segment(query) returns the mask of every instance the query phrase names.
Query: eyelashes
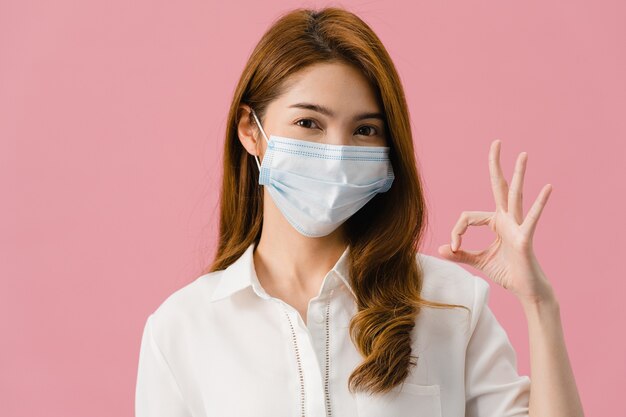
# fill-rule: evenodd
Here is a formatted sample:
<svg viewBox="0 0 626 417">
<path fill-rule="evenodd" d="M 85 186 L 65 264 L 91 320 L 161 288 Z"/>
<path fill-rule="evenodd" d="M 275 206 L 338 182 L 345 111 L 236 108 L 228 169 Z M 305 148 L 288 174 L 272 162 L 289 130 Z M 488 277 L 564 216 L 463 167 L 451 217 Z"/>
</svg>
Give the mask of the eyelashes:
<svg viewBox="0 0 626 417">
<path fill-rule="evenodd" d="M 304 121 L 305 122 L 311 122 L 316 125 L 318 125 L 311 119 L 300 119 L 294 123 L 298 126 L 307 129 L 311 128 L 309 127 L 303 126 L 300 124 L 299 123 Z"/>
<path fill-rule="evenodd" d="M 317 122 L 312 119 L 308 118 L 304 118 L 296 121 L 294 124 L 305 129 L 309 129 L 312 127 L 309 127 L 311 123 L 316 126 L 318 127 Z M 369 134 L 361 135 L 362 136 L 376 136 L 380 134 L 379 130 L 376 126 L 368 125 L 364 125 L 357 128 L 356 132 L 360 131 L 361 129 L 366 128 L 370 130 L 370 132 L 374 132 L 373 134 Z M 308 126 L 304 126 L 299 122 L 312 122 L 310 123 L 306 123 Z"/>
</svg>

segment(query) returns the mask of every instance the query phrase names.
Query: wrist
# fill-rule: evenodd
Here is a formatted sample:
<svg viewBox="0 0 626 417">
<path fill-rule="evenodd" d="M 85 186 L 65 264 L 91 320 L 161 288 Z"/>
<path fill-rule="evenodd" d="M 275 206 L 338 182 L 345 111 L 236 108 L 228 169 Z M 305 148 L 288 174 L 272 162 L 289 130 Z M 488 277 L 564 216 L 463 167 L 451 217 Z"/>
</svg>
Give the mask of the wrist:
<svg viewBox="0 0 626 417">
<path fill-rule="evenodd" d="M 521 303 L 523 308 L 527 315 L 530 313 L 540 313 L 544 311 L 558 311 L 560 307 L 557 299 L 555 295 L 553 290 L 550 288 L 549 290 L 539 295 L 530 296 L 526 297 L 518 297 Z"/>
</svg>

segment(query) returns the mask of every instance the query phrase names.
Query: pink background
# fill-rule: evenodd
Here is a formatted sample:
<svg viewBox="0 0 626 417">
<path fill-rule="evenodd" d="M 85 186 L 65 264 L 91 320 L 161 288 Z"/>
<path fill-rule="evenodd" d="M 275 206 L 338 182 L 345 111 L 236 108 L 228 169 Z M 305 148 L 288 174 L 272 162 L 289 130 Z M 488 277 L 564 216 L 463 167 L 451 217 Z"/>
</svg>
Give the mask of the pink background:
<svg viewBox="0 0 626 417">
<path fill-rule="evenodd" d="M 509 180 L 517 153 L 527 150 L 529 157 L 524 194 L 526 211 L 543 185 L 550 182 L 554 188 L 536 231 L 536 252 L 559 297 L 569 353 L 586 412 L 589 416 L 614 415 L 623 408 L 626 353 L 623 262 L 625 198 L 626 81 L 626 8 L 621 1 L 452 1 L 446 2 L 346 1 L 341 3 L 253 1 L 246 2 L 82 1 L 4 1 L 0 3 L 0 184 L 2 195 L 0 226 L 0 414 L 8 416 L 132 416 L 140 335 L 147 316 L 172 292 L 195 279 L 214 254 L 225 121 L 233 89 L 251 49 L 278 14 L 295 6 L 341 5 L 359 14 L 378 33 L 398 67 L 408 97 L 419 163 L 426 181 L 431 224 L 422 252 L 436 255 L 437 245 L 449 242 L 449 231 L 462 210 L 494 210 L 486 161 L 490 141 L 501 138 L 503 167 Z M 491 305 L 518 352 L 520 373 L 529 374 L 528 336 L 524 315 L 515 297 L 492 282 Z M 477 248 L 491 241 L 489 230 L 473 228 L 463 247 Z"/>
</svg>

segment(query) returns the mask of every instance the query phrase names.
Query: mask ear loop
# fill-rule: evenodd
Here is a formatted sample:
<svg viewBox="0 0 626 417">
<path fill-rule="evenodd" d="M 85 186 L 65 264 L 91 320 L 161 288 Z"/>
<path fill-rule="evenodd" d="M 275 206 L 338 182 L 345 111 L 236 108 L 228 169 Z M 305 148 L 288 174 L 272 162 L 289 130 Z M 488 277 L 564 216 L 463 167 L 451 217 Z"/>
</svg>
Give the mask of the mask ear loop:
<svg viewBox="0 0 626 417">
<path fill-rule="evenodd" d="M 254 109 L 251 109 L 251 112 L 256 121 L 257 126 L 259 127 L 267 143 L 269 144 L 269 139 L 268 141 L 267 136 L 264 131 Z M 258 155 L 254 154 L 255 158 L 259 171 L 261 170 L 261 165 L 259 161 Z"/>
</svg>

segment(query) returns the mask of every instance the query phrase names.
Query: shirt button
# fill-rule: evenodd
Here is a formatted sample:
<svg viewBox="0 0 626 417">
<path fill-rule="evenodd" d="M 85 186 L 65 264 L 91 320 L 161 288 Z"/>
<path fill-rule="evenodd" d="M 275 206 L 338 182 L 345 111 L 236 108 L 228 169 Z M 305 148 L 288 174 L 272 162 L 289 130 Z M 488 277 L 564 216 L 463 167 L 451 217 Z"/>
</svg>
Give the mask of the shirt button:
<svg viewBox="0 0 626 417">
<path fill-rule="evenodd" d="M 325 318 L 322 313 L 315 315 L 315 321 L 319 324 L 323 323 Z"/>
</svg>

